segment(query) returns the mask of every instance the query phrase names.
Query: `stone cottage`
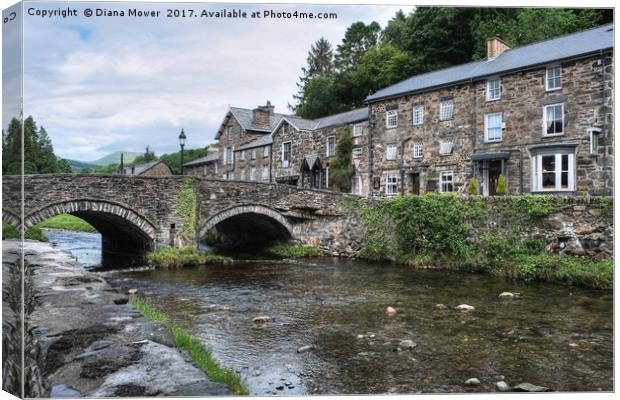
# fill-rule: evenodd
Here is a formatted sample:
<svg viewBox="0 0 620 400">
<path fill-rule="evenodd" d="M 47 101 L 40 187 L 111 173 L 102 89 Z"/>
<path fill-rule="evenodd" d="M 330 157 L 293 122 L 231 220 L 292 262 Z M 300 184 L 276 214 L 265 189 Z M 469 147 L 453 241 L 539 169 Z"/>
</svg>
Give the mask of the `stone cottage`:
<svg viewBox="0 0 620 400">
<path fill-rule="evenodd" d="M 593 29 L 515 48 L 496 37 L 487 41 L 487 59 L 415 76 L 379 91 L 368 97 L 371 152 L 369 156 L 369 168 L 372 176 L 371 195 L 420 194 L 430 192 L 463 192 L 471 178 L 476 178 L 478 192 L 483 195 L 495 195 L 500 175 L 505 178 L 509 193 L 588 193 L 592 195 L 612 195 L 613 188 L 613 25 L 604 25 Z"/>
<path fill-rule="evenodd" d="M 219 152 L 220 151 L 216 150 L 211 152 L 211 151 L 205 156 L 184 164 L 184 174 L 199 177 L 208 177 L 210 178 L 219 177 Z"/>
<path fill-rule="evenodd" d="M 131 167 L 125 167 L 119 173 L 124 175 L 143 176 L 151 176 L 156 177 L 167 176 L 171 176 L 172 172 L 169 166 L 165 163 L 161 161 L 155 161 L 151 162 L 138 165 Z"/>
</svg>

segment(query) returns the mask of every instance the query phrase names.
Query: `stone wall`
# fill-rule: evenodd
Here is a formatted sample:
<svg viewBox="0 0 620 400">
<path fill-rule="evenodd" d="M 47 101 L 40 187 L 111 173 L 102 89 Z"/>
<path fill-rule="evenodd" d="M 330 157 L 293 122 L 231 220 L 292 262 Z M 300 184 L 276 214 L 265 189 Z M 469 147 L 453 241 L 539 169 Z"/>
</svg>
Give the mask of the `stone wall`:
<svg viewBox="0 0 620 400">
<path fill-rule="evenodd" d="M 395 174 L 398 178 L 398 193 L 414 193 L 412 182 L 413 174 L 420 174 L 419 193 L 438 192 L 440 172 L 453 171 L 454 191 L 464 191 L 468 180 L 475 176 L 479 181 L 483 180 L 483 163 L 470 159 L 473 153 L 503 152 L 508 154 L 503 171 L 511 194 L 532 192 L 532 152 L 535 146 L 570 145 L 574 150 L 574 168 L 570 173 L 575 179 L 574 192 L 586 192 L 592 195 L 611 195 L 613 186 L 613 56 L 609 54 L 562 63 L 562 89 L 550 91 L 545 89 L 545 66 L 501 76 L 501 99 L 490 101 L 486 99 L 486 80 L 482 80 L 377 102 L 370 105 L 372 133 L 372 195 L 385 196 L 386 176 Z M 564 134 L 555 136 L 543 136 L 543 106 L 557 103 L 564 104 Z M 501 142 L 485 142 L 485 114 L 502 113 L 503 128 Z M 439 103 L 450 98 L 454 103 L 453 118 L 443 121 L 439 120 Z M 593 126 L 601 129 L 595 154 L 590 154 L 590 134 L 587 130 Z M 398 124 L 397 128 L 386 128 L 386 110 L 398 110 Z M 424 123 L 413 125 L 412 110 L 415 105 L 424 106 Z M 439 155 L 439 142 L 453 141 L 452 153 L 448 155 Z M 394 143 L 399 150 L 395 160 L 386 160 L 386 146 Z M 423 146 L 423 158 L 413 158 L 413 147 L 416 143 Z"/>
</svg>

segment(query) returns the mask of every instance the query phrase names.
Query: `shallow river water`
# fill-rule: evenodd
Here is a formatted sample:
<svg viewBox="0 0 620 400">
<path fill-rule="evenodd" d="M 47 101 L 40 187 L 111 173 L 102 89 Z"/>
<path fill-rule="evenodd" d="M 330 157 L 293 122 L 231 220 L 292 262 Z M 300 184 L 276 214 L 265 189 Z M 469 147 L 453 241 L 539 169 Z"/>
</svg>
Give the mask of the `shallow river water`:
<svg viewBox="0 0 620 400">
<path fill-rule="evenodd" d="M 112 285 L 137 289 L 176 321 L 202 339 L 221 363 L 238 371 L 246 380 L 252 394 L 336 394 L 495 391 L 494 383 L 502 379 L 511 385 L 527 382 L 560 391 L 582 391 L 613 390 L 612 293 L 546 284 L 514 282 L 489 276 L 433 270 L 417 270 L 385 263 L 328 259 L 306 261 L 268 260 L 174 270 L 113 271 L 102 273 Z M 518 292 L 523 296 L 516 300 L 501 300 L 497 295 L 503 291 Z M 453 308 L 463 303 L 475 306 L 474 312 L 463 313 Z M 470 388 L 463 383 L 473 376 L 481 381 L 481 386 Z M 412 340 L 417 345 L 412 349 L 398 348 L 402 340 Z M 274 321 L 265 323 L 252 322 L 256 316 L 270 316 Z M 394 317 L 388 317 L 385 310 L 390 305 L 398 311 Z M 310 351 L 298 353 L 298 347 L 313 345 Z M 439 303 L 446 305 L 446 309 L 437 309 Z"/>
</svg>

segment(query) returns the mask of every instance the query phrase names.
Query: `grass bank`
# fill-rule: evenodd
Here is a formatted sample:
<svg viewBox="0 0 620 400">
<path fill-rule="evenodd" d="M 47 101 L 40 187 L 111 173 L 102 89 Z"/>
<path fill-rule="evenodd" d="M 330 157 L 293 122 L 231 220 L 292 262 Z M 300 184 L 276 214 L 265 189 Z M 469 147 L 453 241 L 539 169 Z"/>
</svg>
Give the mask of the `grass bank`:
<svg viewBox="0 0 620 400">
<path fill-rule="evenodd" d="M 45 235 L 42 230 L 39 226 L 34 226 L 26 231 L 24 235 L 25 239 L 35 240 L 45 242 L 49 241 Z M 20 239 L 21 237 L 20 233 L 13 227 L 7 223 L 3 222 L 2 227 L 2 239 Z"/>
<path fill-rule="evenodd" d="M 232 258 L 225 256 L 218 255 L 208 252 L 203 252 L 192 246 L 185 246 L 187 247 L 177 248 L 170 247 L 157 250 L 153 252 L 149 252 L 146 257 L 149 264 L 157 267 L 168 268 L 180 268 L 186 266 L 192 266 L 210 264 L 221 264 L 231 262 Z"/>
<path fill-rule="evenodd" d="M 57 229 L 84 232 L 97 232 L 97 230 L 91 225 L 85 221 L 79 218 L 69 214 L 64 214 L 52 217 L 36 225 L 38 228 Z"/>
<path fill-rule="evenodd" d="M 283 243 L 279 243 L 269 247 L 266 251 L 268 253 L 279 257 L 290 258 L 303 258 L 318 257 L 323 255 L 322 251 L 318 248 L 310 245 L 291 245 Z"/>
<path fill-rule="evenodd" d="M 433 267 L 464 271 L 474 271 L 528 281 L 543 281 L 581 286 L 600 289 L 611 289 L 613 285 L 613 263 L 609 260 L 596 261 L 574 256 L 553 254 L 547 251 L 544 237 L 533 237 L 518 230 L 525 224 L 537 224 L 545 217 L 570 207 L 562 197 L 525 195 L 505 199 L 500 210 L 489 210 L 478 195 L 465 198 L 452 195 L 429 194 L 421 196 L 397 196 L 368 205 L 360 202 L 346 206 L 358 210 L 366 229 L 365 242 L 362 256 L 369 259 L 395 261 L 418 267 Z M 612 217 L 613 204 L 602 200 L 599 205 L 601 218 Z M 497 225 L 499 229 L 489 230 L 489 225 Z M 496 213 L 490 218 L 491 211 Z"/>
<path fill-rule="evenodd" d="M 241 377 L 233 371 L 220 365 L 213 357 L 211 353 L 199 340 L 186 330 L 171 322 L 165 314 L 155 309 L 146 299 L 133 296 L 131 296 L 129 302 L 143 315 L 147 318 L 165 323 L 171 331 L 174 338 L 176 347 L 187 352 L 198 368 L 205 372 L 210 379 L 214 381 L 226 384 L 231 391 L 236 395 L 248 395 L 249 392 Z"/>
</svg>

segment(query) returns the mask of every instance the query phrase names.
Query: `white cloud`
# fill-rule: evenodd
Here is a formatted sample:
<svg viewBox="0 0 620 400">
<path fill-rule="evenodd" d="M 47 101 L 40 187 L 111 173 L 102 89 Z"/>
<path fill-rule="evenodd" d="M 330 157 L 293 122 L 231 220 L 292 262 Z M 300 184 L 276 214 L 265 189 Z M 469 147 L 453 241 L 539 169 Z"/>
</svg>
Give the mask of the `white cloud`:
<svg viewBox="0 0 620 400">
<path fill-rule="evenodd" d="M 211 141 L 229 105 L 252 108 L 270 99 L 278 112 L 289 112 L 286 108 L 297 88 L 296 83 L 310 45 L 323 35 L 336 47 L 350 23 L 360 20 L 366 22 L 376 20 L 384 25 L 400 7 L 354 6 L 268 5 L 273 9 L 335 10 L 339 16 L 338 20 L 310 21 L 289 20 L 263 21 L 197 20 L 193 21 L 161 20 L 154 21 L 96 18 L 80 18 L 69 21 L 26 18 L 25 40 L 27 51 L 25 57 L 25 111 L 48 130 L 58 154 L 64 157 L 86 160 L 95 159 L 113 150 L 142 150 L 148 143 L 159 153 L 177 150 L 176 136 L 183 126 L 188 134 L 188 147 L 202 146 Z M 46 3 L 46 8 L 64 7 L 67 3 Z M 128 6 L 109 4 L 101 6 L 110 9 Z M 165 3 L 147 6 L 165 8 Z M 222 5 L 211 4 L 212 8 L 221 9 Z M 267 6 L 246 6 L 261 9 Z"/>
</svg>

